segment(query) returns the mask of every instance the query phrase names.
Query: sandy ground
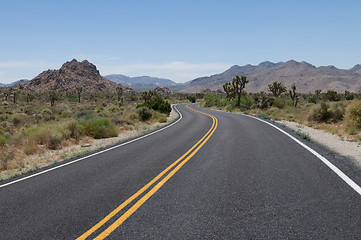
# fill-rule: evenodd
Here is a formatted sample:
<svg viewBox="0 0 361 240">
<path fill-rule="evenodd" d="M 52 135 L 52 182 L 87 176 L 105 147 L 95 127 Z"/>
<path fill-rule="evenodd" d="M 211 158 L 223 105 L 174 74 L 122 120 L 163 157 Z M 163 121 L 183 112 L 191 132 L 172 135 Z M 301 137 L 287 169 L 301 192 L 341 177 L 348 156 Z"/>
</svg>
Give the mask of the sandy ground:
<svg viewBox="0 0 361 240">
<path fill-rule="evenodd" d="M 342 138 L 336 135 L 331 134 L 323 131 L 315 129 L 302 125 L 298 123 L 285 121 L 277 121 L 278 123 L 283 125 L 295 131 L 300 131 L 309 135 L 312 141 L 316 142 L 326 147 L 332 151 L 340 155 L 346 156 L 354 160 L 355 164 L 361 167 L 361 148 L 360 143 L 353 142 L 347 141 L 347 139 Z"/>
<path fill-rule="evenodd" d="M 134 130 L 128 130 L 125 128 L 121 128 L 119 133 L 117 137 L 102 139 L 95 139 L 88 137 L 86 137 L 81 140 L 77 142 L 73 140 L 66 142 L 62 148 L 58 150 L 49 150 L 44 147 L 36 154 L 23 157 L 24 167 L 20 169 L 13 169 L 0 172 L 0 180 L 2 180 L 35 170 L 41 167 L 43 167 L 66 160 L 72 158 L 83 155 L 89 152 L 92 152 L 105 147 L 118 143 L 127 139 L 131 139 L 161 127 L 170 123 L 176 119 L 179 115 L 172 109 L 170 114 L 167 118 L 167 123 L 157 123 L 149 125 L 145 123 L 141 125 L 138 129 Z"/>
</svg>

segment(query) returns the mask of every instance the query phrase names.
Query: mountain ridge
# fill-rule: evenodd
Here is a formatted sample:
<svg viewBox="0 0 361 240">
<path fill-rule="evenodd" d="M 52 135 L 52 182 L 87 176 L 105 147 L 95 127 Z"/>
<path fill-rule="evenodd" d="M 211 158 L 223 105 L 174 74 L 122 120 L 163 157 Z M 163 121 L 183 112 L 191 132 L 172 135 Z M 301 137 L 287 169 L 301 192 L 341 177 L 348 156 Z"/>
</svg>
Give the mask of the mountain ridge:
<svg viewBox="0 0 361 240">
<path fill-rule="evenodd" d="M 235 75 L 247 75 L 249 82 L 244 89 L 248 92 L 253 92 L 268 91 L 268 84 L 278 81 L 283 83 L 288 88 L 295 84 L 299 92 L 307 93 L 309 92 L 313 92 L 317 89 L 321 89 L 322 91 L 333 90 L 339 92 L 344 92 L 345 90 L 355 92 L 361 92 L 361 65 L 357 64 L 353 68 L 347 69 L 339 69 L 334 66 L 323 66 L 317 67 L 305 61 L 299 62 L 294 60 L 290 60 L 286 62 L 273 63 L 266 61 L 254 66 L 249 64 L 242 66 L 234 65 L 222 73 L 206 77 L 197 78 L 189 82 L 180 92 L 199 92 L 205 89 L 209 89 L 214 91 L 223 90 L 223 84 L 231 81 Z"/>
</svg>

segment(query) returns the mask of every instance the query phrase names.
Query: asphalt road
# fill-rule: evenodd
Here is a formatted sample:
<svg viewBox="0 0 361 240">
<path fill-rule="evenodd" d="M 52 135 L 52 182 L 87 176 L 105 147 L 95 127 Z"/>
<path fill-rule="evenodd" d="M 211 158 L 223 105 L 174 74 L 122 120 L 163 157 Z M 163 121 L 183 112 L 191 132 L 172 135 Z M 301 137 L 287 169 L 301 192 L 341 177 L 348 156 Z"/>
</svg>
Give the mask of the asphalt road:
<svg viewBox="0 0 361 240">
<path fill-rule="evenodd" d="M 190 110 L 184 105 L 177 105 L 183 117 L 178 123 L 158 133 L 126 145 L 46 173 L 0 188 L 0 239 L 86 239 L 100 238 L 115 239 L 320 239 L 361 239 L 361 196 L 319 159 L 280 131 L 262 122 L 246 116 L 202 109 L 192 104 L 193 109 L 210 114 L 206 115 Z M 158 179 L 154 178 L 172 164 L 171 168 Z"/>
</svg>

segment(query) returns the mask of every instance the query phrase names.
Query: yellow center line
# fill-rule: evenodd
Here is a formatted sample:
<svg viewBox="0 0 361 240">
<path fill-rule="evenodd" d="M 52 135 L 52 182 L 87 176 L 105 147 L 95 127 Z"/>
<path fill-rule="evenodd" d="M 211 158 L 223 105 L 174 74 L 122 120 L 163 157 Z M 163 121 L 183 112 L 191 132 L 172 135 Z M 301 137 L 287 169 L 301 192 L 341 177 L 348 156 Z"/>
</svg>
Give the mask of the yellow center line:
<svg viewBox="0 0 361 240">
<path fill-rule="evenodd" d="M 109 227 L 99 235 L 96 239 L 103 239 L 109 235 L 113 231 L 118 227 L 128 218 L 145 202 L 166 182 L 191 158 L 196 154 L 199 150 L 208 140 L 213 134 L 216 129 L 218 124 L 218 120 L 214 117 L 210 115 L 193 109 L 187 106 L 187 108 L 211 117 L 213 121 L 212 126 L 204 136 L 190 149 L 178 159 L 147 184 L 136 193 L 129 198 L 94 226 L 78 238 L 76 240 L 85 239 L 94 232 L 102 226 L 119 212 L 136 198 L 140 195 L 145 191 L 157 181 L 165 174 L 188 155 L 191 151 L 192 152 L 188 157 L 175 168 L 164 178 L 156 185 L 144 196 L 139 200 L 126 212 Z"/>
</svg>

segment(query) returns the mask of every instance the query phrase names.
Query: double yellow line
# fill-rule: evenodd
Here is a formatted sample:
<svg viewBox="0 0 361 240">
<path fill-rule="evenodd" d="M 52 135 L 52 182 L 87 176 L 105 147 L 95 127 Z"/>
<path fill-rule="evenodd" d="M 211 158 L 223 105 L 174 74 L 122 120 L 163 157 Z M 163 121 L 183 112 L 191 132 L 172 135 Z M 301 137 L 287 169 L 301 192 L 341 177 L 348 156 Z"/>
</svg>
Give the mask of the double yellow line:
<svg viewBox="0 0 361 240">
<path fill-rule="evenodd" d="M 161 179 L 156 185 L 143 196 L 112 224 L 97 236 L 94 239 L 100 240 L 105 238 L 113 232 L 117 228 L 139 208 L 143 204 L 165 184 L 182 166 L 190 160 L 209 139 L 212 136 L 218 125 L 218 121 L 216 117 L 193 109 L 187 106 L 190 110 L 200 113 L 209 117 L 213 120 L 212 126 L 204 136 L 184 154 L 173 163 L 164 170 L 148 183 L 137 192 L 120 205 L 104 218 L 81 236 L 76 239 L 79 240 L 85 239 L 92 234 L 101 227 L 135 199 L 143 193 L 155 183 L 160 179 Z M 167 174 L 162 180 L 161 178 L 166 174 Z"/>
</svg>

